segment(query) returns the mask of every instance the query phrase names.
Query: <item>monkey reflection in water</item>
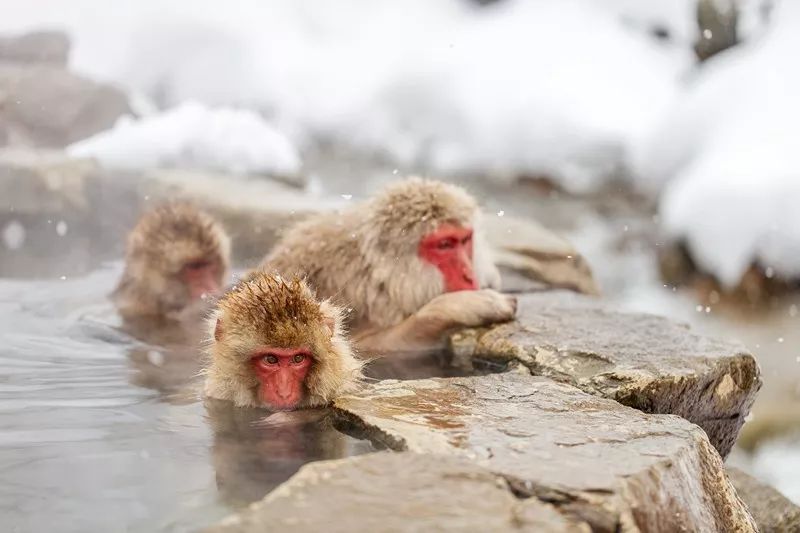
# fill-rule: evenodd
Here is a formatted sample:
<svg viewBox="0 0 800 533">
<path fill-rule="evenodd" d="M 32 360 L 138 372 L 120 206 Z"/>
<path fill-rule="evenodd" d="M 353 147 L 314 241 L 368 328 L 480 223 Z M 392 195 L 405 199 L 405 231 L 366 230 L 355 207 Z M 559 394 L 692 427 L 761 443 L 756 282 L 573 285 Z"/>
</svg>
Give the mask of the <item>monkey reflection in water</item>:
<svg viewBox="0 0 800 533">
<path fill-rule="evenodd" d="M 205 402 L 210 425 L 213 431 L 212 461 L 216 474 L 216 482 L 222 500 L 231 506 L 240 507 L 262 498 L 270 491 L 296 473 L 301 466 L 312 461 L 336 459 L 375 451 L 369 441 L 356 439 L 335 430 L 326 409 L 316 409 L 268 414 L 262 409 L 236 407 L 230 402 L 208 398 Z"/>
</svg>

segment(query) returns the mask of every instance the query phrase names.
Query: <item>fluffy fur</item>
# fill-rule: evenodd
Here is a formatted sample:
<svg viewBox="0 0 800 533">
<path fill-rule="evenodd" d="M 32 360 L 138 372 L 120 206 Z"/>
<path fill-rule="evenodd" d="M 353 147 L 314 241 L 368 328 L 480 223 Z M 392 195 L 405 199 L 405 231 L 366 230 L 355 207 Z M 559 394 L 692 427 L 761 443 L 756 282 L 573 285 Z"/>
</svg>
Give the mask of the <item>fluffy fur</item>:
<svg viewBox="0 0 800 533">
<path fill-rule="evenodd" d="M 499 275 L 490 258 L 488 247 L 481 233 L 478 204 L 465 190 L 455 185 L 416 178 L 411 178 L 389 186 L 377 197 L 340 212 L 318 215 L 297 225 L 287 232 L 260 266 L 266 271 L 305 276 L 320 296 L 336 299 L 353 307 L 351 317 L 354 327 L 368 326 L 385 328 L 401 322 L 444 291 L 442 276 L 435 267 L 418 259 L 417 248 L 421 238 L 445 222 L 474 227 L 473 259 L 480 286 L 498 288 Z"/>
<path fill-rule="evenodd" d="M 251 357 L 259 346 L 286 347 L 310 346 L 313 362 L 304 383 L 306 393 L 300 408 L 327 405 L 335 396 L 355 390 L 361 379 L 362 363 L 357 360 L 345 335 L 342 310 L 327 301 L 318 301 L 306 283 L 297 278 L 290 280 L 257 271 L 238 284 L 222 297 L 209 321 L 211 338 L 209 366 L 206 371 L 205 393 L 209 397 L 231 401 L 238 406 L 262 406 L 257 393 L 259 384 L 251 363 Z M 218 320 L 220 324 L 220 340 L 213 339 Z"/>
<path fill-rule="evenodd" d="M 190 204 L 176 202 L 159 206 L 143 216 L 128 237 L 124 273 L 111 297 L 122 316 L 127 319 L 146 317 L 164 319 L 172 318 L 190 303 L 189 290 L 178 276 L 186 262 L 202 258 L 219 262 L 222 280 L 227 276 L 230 260 L 230 239 L 219 224 L 211 217 Z"/>
</svg>

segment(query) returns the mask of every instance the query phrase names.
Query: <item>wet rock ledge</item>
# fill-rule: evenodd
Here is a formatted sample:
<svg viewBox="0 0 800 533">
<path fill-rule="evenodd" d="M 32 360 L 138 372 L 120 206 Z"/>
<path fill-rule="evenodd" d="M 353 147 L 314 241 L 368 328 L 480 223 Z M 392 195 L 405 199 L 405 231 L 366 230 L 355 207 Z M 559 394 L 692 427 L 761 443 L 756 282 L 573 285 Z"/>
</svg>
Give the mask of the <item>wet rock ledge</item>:
<svg viewBox="0 0 800 533">
<path fill-rule="evenodd" d="M 450 339 L 456 362 L 466 366 L 478 361 L 522 366 L 532 374 L 545 376 L 572 385 L 588 393 L 613 400 L 648 413 L 676 414 L 700 426 L 723 458 L 729 453 L 761 386 L 760 370 L 754 357 L 740 344 L 700 336 L 691 332 L 688 327 L 653 315 L 616 312 L 606 307 L 600 300 L 564 291 L 520 294 L 517 321 L 485 329 L 459 332 Z"/>
<path fill-rule="evenodd" d="M 479 377 L 380 382 L 355 395 L 339 398 L 334 407 L 340 429 L 401 453 L 373 455 L 308 465 L 282 486 L 248 510 L 210 529 L 221 532 L 249 532 L 275 528 L 296 531 L 556 531 L 560 532 L 677 531 L 756 531 L 755 523 L 727 479 L 720 458 L 701 429 L 678 416 L 646 414 L 607 399 L 586 394 L 571 386 L 517 372 Z"/>
</svg>

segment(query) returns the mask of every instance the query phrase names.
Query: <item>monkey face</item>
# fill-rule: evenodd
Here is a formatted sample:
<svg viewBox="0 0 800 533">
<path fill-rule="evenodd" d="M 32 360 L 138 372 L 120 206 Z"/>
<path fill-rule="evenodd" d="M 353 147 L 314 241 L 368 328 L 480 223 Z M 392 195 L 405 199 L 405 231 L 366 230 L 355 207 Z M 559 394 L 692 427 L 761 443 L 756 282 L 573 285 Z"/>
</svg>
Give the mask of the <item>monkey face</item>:
<svg viewBox="0 0 800 533">
<path fill-rule="evenodd" d="M 450 224 L 443 224 L 423 238 L 419 243 L 418 254 L 421 259 L 434 265 L 442 274 L 446 292 L 479 289 L 473 266 L 473 228 Z"/>
<path fill-rule="evenodd" d="M 304 382 L 312 364 L 311 352 L 305 348 L 274 348 L 270 347 L 256 352 L 251 360 L 259 385 L 258 396 L 262 403 L 274 410 L 290 410 L 296 408 L 305 397 Z"/>
<path fill-rule="evenodd" d="M 194 301 L 203 298 L 207 295 L 214 295 L 219 293 L 221 288 L 222 269 L 219 262 L 215 259 L 201 258 L 186 261 L 179 272 L 178 277 L 186 286 L 188 290 L 190 301 Z"/>
</svg>

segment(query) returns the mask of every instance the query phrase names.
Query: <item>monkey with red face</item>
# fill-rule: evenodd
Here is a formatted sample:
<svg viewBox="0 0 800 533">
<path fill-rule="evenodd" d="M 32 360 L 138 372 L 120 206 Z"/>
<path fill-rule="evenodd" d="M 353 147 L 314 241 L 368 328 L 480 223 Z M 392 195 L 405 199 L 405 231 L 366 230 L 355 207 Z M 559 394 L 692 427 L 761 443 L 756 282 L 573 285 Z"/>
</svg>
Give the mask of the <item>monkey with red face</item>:
<svg viewBox="0 0 800 533">
<path fill-rule="evenodd" d="M 481 230 L 479 209 L 474 199 L 463 188 L 440 182 L 412 178 L 391 185 L 377 197 L 339 212 L 319 215 L 303 222 L 288 231 L 262 263 L 261 268 L 267 271 L 304 276 L 320 296 L 335 299 L 352 308 L 351 322 L 354 338 L 360 349 L 373 352 L 412 351 L 442 347 L 447 332 L 454 328 L 476 326 L 513 319 L 516 309 L 516 299 L 493 290 L 499 287 L 499 274 L 489 255 L 489 249 Z"/>
<path fill-rule="evenodd" d="M 305 283 L 297 278 L 290 280 L 257 271 L 231 289 L 220 299 L 209 323 L 213 337 L 210 348 L 210 363 L 206 371 L 205 393 L 208 397 L 231 401 L 239 407 L 263 407 L 273 410 L 289 410 L 326 405 L 337 395 L 353 391 L 360 381 L 362 364 L 354 357 L 349 343 L 344 335 L 341 310 L 327 301 L 318 301 Z"/>
<path fill-rule="evenodd" d="M 119 312 L 127 322 L 142 319 L 163 322 L 178 320 L 204 308 L 203 298 L 219 294 L 228 271 L 230 259 L 230 240 L 218 223 L 208 215 L 187 203 L 176 202 L 162 205 L 145 214 L 128 236 L 124 271 L 117 287 L 111 296 Z"/>
</svg>

